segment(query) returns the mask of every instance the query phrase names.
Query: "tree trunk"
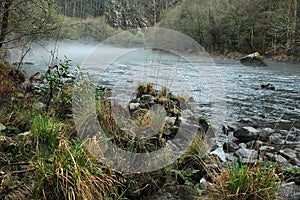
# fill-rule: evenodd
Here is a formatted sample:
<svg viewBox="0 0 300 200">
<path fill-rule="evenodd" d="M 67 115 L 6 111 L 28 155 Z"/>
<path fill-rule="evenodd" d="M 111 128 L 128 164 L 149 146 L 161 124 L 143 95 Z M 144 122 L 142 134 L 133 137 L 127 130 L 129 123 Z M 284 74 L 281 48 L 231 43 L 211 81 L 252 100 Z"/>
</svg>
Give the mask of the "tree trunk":
<svg viewBox="0 0 300 200">
<path fill-rule="evenodd" d="M 0 36 L 0 50 L 3 46 L 3 44 L 5 40 L 7 33 L 7 31 L 9 23 L 9 18 L 10 10 L 9 10 L 11 5 L 13 1 L 11 0 L 6 0 L 4 3 L 3 10 L 2 25 Z"/>
<path fill-rule="evenodd" d="M 293 50 L 292 48 L 293 53 L 294 53 L 296 49 L 296 45 L 297 29 L 297 11 L 298 11 L 297 9 L 298 5 L 297 0 L 294 0 L 294 17 L 293 32 L 293 38 L 292 42 Z"/>
<path fill-rule="evenodd" d="M 153 0 L 153 9 L 154 7 L 153 11 L 154 9 L 153 21 L 153 25 L 155 28 L 157 19 L 156 10 L 156 0 Z"/>
</svg>

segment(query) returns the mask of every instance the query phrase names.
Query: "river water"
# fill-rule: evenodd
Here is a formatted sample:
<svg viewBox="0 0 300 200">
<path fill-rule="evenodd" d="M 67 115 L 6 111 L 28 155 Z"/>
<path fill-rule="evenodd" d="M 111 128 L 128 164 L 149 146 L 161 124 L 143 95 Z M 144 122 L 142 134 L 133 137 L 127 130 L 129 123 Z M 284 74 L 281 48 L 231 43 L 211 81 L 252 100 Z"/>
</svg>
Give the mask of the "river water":
<svg viewBox="0 0 300 200">
<path fill-rule="evenodd" d="M 113 93 L 119 101 L 128 102 L 132 96 L 132 90 L 139 84 L 145 82 L 152 82 L 158 86 L 167 86 L 173 92 L 177 94 L 193 96 L 196 101 L 196 112 L 207 117 L 219 126 L 223 124 L 233 124 L 242 118 L 250 118 L 264 126 L 273 128 L 277 122 L 278 128 L 288 130 L 293 126 L 300 128 L 300 64 L 283 63 L 267 60 L 268 67 L 254 67 L 244 66 L 240 64 L 239 60 L 230 59 L 189 56 L 184 56 L 171 54 L 144 49 L 129 49 L 115 48 L 104 46 L 100 48 L 95 45 L 89 45 L 78 43 L 60 43 L 57 57 L 61 58 L 65 55 L 76 64 L 82 65 L 83 69 L 91 74 L 97 81 L 99 85 L 109 88 L 113 88 Z M 35 63 L 24 68 L 29 74 L 39 71 L 45 71 L 49 62 L 50 53 L 53 45 L 51 45 L 41 47 L 36 47 L 32 53 L 26 57 L 26 61 Z M 273 84 L 276 90 L 260 90 L 262 84 Z"/>
</svg>

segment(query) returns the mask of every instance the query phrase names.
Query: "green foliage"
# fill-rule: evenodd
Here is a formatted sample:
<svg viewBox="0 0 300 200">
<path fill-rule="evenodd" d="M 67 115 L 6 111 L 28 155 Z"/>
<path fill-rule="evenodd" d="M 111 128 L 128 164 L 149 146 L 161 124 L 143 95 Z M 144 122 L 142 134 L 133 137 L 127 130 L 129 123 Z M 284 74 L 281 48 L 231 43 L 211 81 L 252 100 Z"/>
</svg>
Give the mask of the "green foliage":
<svg viewBox="0 0 300 200">
<path fill-rule="evenodd" d="M 62 27 L 60 31 L 60 37 L 62 38 L 66 38 L 74 40 L 80 40 L 87 41 L 91 40 L 102 41 L 106 39 L 112 35 L 117 31 L 111 27 L 107 24 L 106 19 L 102 16 L 103 17 L 89 18 L 83 19 L 66 17 L 64 18 Z"/>
<path fill-rule="evenodd" d="M 58 115 L 63 115 L 62 110 L 66 114 L 71 110 L 72 94 L 72 89 L 74 84 L 74 80 L 77 74 L 80 73 L 80 69 L 78 65 L 76 69 L 72 69 L 72 65 L 70 60 L 65 57 L 65 60 L 60 62 L 58 65 L 50 66 L 45 74 L 41 77 L 42 83 L 40 86 L 40 94 L 46 104 L 46 111 L 49 112 L 50 110 L 50 105 L 52 104 L 54 109 Z"/>
<path fill-rule="evenodd" d="M 208 1 L 200 0 L 184 0 L 176 8 L 170 9 L 165 11 L 162 19 L 159 25 L 162 27 L 170 28 L 186 34 L 194 39 L 202 45 L 208 50 L 225 54 L 236 51 L 243 53 L 250 53 L 258 51 L 264 54 L 274 55 L 275 54 L 299 55 L 300 49 L 298 44 L 300 27 L 298 22 L 300 13 L 299 8 L 299 3 L 296 1 L 291 1 L 281 0 L 277 1 L 261 0 L 246 0 L 242 1 L 220 0 L 214 0 Z"/>
<path fill-rule="evenodd" d="M 34 118 L 32 122 L 32 126 L 31 131 L 36 139 L 37 145 L 38 143 L 40 148 L 41 147 L 48 150 L 53 151 L 56 146 L 58 141 L 57 140 L 60 133 L 61 125 L 57 120 L 50 118 L 47 116 L 43 117 L 40 115 Z"/>
<path fill-rule="evenodd" d="M 4 43 L 10 46 L 22 46 L 26 44 L 31 43 L 32 41 L 46 37 L 48 38 L 57 34 L 58 29 L 59 30 L 61 19 L 56 11 L 56 6 L 54 0 L 45 1 L 35 0 L 16 0 L 12 1 L 5 1 L 10 2 L 7 7 L 1 6 L 0 11 L 0 19 L 1 29 L 0 44 Z M 2 16 L 7 13 L 7 20 Z M 3 0 L 1 4 L 4 4 Z M 7 29 L 6 26 L 6 22 L 7 24 Z"/>
</svg>

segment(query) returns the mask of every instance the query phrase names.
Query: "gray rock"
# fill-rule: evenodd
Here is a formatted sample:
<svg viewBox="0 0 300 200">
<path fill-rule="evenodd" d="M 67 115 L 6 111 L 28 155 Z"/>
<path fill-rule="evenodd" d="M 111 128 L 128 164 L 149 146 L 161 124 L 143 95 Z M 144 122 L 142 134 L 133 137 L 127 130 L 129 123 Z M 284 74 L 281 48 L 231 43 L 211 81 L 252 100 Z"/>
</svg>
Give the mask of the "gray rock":
<svg viewBox="0 0 300 200">
<path fill-rule="evenodd" d="M 177 117 L 166 117 L 166 124 L 172 126 L 175 124 L 176 118 Z"/>
<path fill-rule="evenodd" d="M 181 117 L 187 119 L 193 118 L 194 115 L 193 112 L 188 109 L 184 110 L 183 110 L 181 114 Z"/>
<path fill-rule="evenodd" d="M 295 166 L 296 164 L 299 168 L 300 166 L 300 160 L 297 158 L 295 158 L 294 160 L 295 162 Z"/>
<path fill-rule="evenodd" d="M 262 146 L 263 146 L 264 143 L 262 141 L 258 140 L 254 141 L 254 140 L 246 143 L 248 148 L 257 150 Z"/>
<path fill-rule="evenodd" d="M 253 140 L 257 140 L 259 137 L 259 132 L 258 130 L 254 128 L 249 126 L 244 126 L 246 127 L 243 127 L 239 129 L 234 132 L 234 137 L 238 138 L 240 140 L 238 141 L 244 142 L 248 142 Z"/>
<path fill-rule="evenodd" d="M 244 126 L 250 126 L 256 128 L 258 127 L 257 123 L 252 120 L 253 119 L 247 118 L 243 118 L 238 121 L 238 122 L 242 124 Z"/>
<path fill-rule="evenodd" d="M 222 129 L 223 133 L 227 135 L 231 132 L 235 131 L 237 128 L 233 126 L 225 125 L 223 125 Z"/>
<path fill-rule="evenodd" d="M 141 103 L 144 104 L 152 105 L 156 102 L 154 102 L 155 98 L 151 95 L 142 95 L 140 99 Z"/>
<path fill-rule="evenodd" d="M 246 66 L 267 66 L 267 64 L 264 60 L 264 57 L 262 56 L 257 52 L 253 53 L 252 53 L 241 58 L 240 59 L 241 64 L 242 64 Z"/>
<path fill-rule="evenodd" d="M 0 131 L 2 131 L 6 129 L 6 125 L 5 127 L 4 125 L 0 123 Z"/>
<path fill-rule="evenodd" d="M 266 128 L 262 129 L 259 133 L 259 139 L 264 142 L 266 142 L 270 139 L 269 138 L 273 132 L 273 129 L 269 128 Z"/>
<path fill-rule="evenodd" d="M 273 143 L 271 144 L 281 145 L 286 144 L 285 138 L 280 134 L 278 133 L 274 133 L 271 137 L 270 135 L 270 141 Z"/>
<path fill-rule="evenodd" d="M 165 187 L 165 192 L 172 194 L 172 197 L 176 197 L 177 199 L 194 200 L 197 195 L 197 193 L 191 186 L 183 185 L 176 185 L 172 186 L 170 185 Z"/>
<path fill-rule="evenodd" d="M 208 182 L 205 178 L 201 178 L 200 183 L 200 187 L 202 190 L 206 190 L 208 187 L 214 185 L 212 183 Z"/>
<path fill-rule="evenodd" d="M 281 191 L 284 195 L 284 199 L 291 200 L 299 200 L 300 198 L 300 186 L 293 183 L 286 183 L 288 184 L 283 184 L 281 188 Z"/>
<path fill-rule="evenodd" d="M 140 107 L 140 103 L 130 103 L 128 106 L 130 111 L 134 111 L 138 109 Z"/>
<path fill-rule="evenodd" d="M 271 146 L 261 146 L 259 149 L 260 152 L 271 152 L 275 150 L 275 148 Z"/>
<path fill-rule="evenodd" d="M 296 158 L 297 158 L 297 151 L 293 150 L 294 149 L 286 148 L 288 149 L 283 149 L 279 151 L 279 154 L 284 157 L 284 158 L 288 160 L 292 160 Z"/>
<path fill-rule="evenodd" d="M 281 129 L 280 133 L 284 139 L 284 140 L 289 141 L 296 141 L 297 139 L 297 138 L 296 134 L 291 132 L 292 131 L 282 130 Z"/>
<path fill-rule="evenodd" d="M 231 142 L 225 142 L 223 145 L 223 150 L 227 153 L 232 153 L 236 151 L 240 148 L 239 145 L 235 144 L 237 143 Z"/>
<path fill-rule="evenodd" d="M 241 148 L 235 152 L 234 155 L 241 159 L 244 158 L 249 160 L 250 161 L 256 160 L 258 156 L 258 152 L 257 151 L 244 148 Z"/>
<path fill-rule="evenodd" d="M 286 164 L 288 162 L 287 159 L 286 160 L 283 156 L 274 154 L 272 153 L 266 153 L 267 158 L 270 158 L 268 159 L 273 160 L 280 164 Z"/>
<path fill-rule="evenodd" d="M 219 147 L 210 153 L 211 155 L 215 155 L 219 157 L 222 162 L 226 162 L 226 153 L 224 151 L 222 146 L 220 147 Z"/>
</svg>

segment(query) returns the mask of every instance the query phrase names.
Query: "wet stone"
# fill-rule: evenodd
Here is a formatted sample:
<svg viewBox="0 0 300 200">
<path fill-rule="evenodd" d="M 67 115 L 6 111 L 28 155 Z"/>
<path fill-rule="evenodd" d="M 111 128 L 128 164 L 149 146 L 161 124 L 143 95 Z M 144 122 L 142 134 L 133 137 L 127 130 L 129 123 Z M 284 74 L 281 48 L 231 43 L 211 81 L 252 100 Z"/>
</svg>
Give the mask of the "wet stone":
<svg viewBox="0 0 300 200">
<path fill-rule="evenodd" d="M 285 140 L 290 141 L 296 141 L 297 137 L 295 136 L 297 135 L 292 133 L 292 132 L 285 130 L 281 130 L 280 133 L 285 139 Z"/>
<path fill-rule="evenodd" d="M 283 157 L 284 156 L 274 154 L 272 153 L 266 153 L 267 158 L 269 158 L 269 160 L 275 161 L 281 164 L 286 163 L 289 161 Z"/>
<path fill-rule="evenodd" d="M 257 140 L 259 136 L 259 132 L 258 130 L 254 128 L 249 126 L 244 126 L 246 127 L 243 127 L 239 129 L 234 132 L 234 136 L 240 140 L 238 141 L 244 142 L 248 142 L 253 140 Z"/>
<path fill-rule="evenodd" d="M 227 125 L 223 125 L 222 128 L 223 133 L 227 135 L 232 132 L 233 132 L 238 129 L 237 128 L 236 126 Z"/>
<path fill-rule="evenodd" d="M 244 158 L 251 160 L 253 160 L 257 159 L 258 156 L 258 152 L 254 150 L 243 148 L 241 148 L 235 152 L 234 155 L 241 159 Z"/>
<path fill-rule="evenodd" d="M 287 148 L 289 149 L 284 149 L 279 151 L 279 154 L 288 160 L 291 160 L 297 158 L 297 151 Z"/>
<path fill-rule="evenodd" d="M 271 146 L 261 146 L 259 149 L 259 151 L 264 152 L 271 152 L 275 150 L 275 148 Z"/>
<path fill-rule="evenodd" d="M 209 154 L 214 155 L 216 155 L 218 158 L 219 156 L 219 158 L 222 162 L 226 162 L 226 155 L 223 149 L 223 147 L 220 147 L 216 149 Z"/>
<path fill-rule="evenodd" d="M 155 98 L 151 95 L 142 95 L 140 99 L 141 103 L 141 104 L 143 107 L 146 106 L 150 106 L 155 104 L 155 100 L 154 102 Z"/>
<path fill-rule="evenodd" d="M 127 106 L 129 107 L 129 111 L 133 111 L 137 110 L 140 106 L 140 103 L 131 103 Z"/>
<path fill-rule="evenodd" d="M 187 119 L 193 118 L 194 116 L 193 112 L 188 109 L 184 110 L 183 110 L 181 114 L 181 117 Z"/>
<path fill-rule="evenodd" d="M 267 142 L 269 139 L 269 135 L 270 137 L 273 132 L 273 129 L 269 128 L 265 128 L 263 129 L 259 132 L 259 139 L 264 142 Z"/>
<path fill-rule="evenodd" d="M 237 143 L 231 142 L 225 142 L 223 145 L 223 150 L 227 153 L 232 153 L 236 151 L 240 148 L 239 145 L 235 144 Z"/>
<path fill-rule="evenodd" d="M 252 119 L 248 118 L 243 118 L 238 121 L 238 122 L 242 124 L 244 126 L 250 126 L 255 128 L 259 127 L 257 125 L 257 123 L 255 123 Z"/>
<path fill-rule="evenodd" d="M 277 133 L 274 133 L 271 137 L 270 135 L 270 140 L 272 144 L 281 145 L 285 144 L 286 142 L 284 138 L 283 138 L 281 134 Z"/>
</svg>

